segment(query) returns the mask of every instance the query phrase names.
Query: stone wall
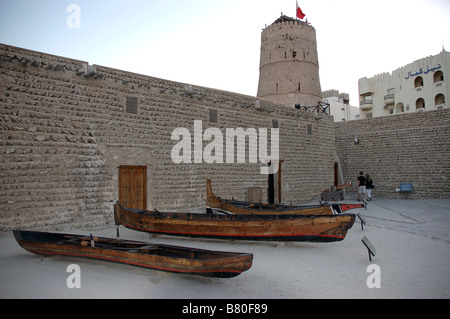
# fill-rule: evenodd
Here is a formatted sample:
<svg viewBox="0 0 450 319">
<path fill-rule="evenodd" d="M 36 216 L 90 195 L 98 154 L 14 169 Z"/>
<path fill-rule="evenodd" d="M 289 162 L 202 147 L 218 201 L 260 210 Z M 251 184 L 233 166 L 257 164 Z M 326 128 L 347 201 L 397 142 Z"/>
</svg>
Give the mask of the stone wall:
<svg viewBox="0 0 450 319">
<path fill-rule="evenodd" d="M 335 123 L 336 133 L 336 150 L 340 160 L 344 182 L 352 181 L 355 185 L 359 170 L 370 174 L 376 187 L 372 194 L 376 197 L 396 198 L 400 195 L 394 191 L 402 182 L 413 183 L 414 191 L 408 198 L 450 198 L 450 109 L 439 110 L 345 122 Z M 359 144 L 355 144 L 354 138 L 359 138 Z M 356 192 L 357 187 L 353 186 L 350 191 Z M 405 198 L 405 194 L 401 194 L 400 198 Z"/>
<path fill-rule="evenodd" d="M 280 126 L 280 156 L 283 161 L 281 177 L 282 202 L 297 202 L 318 199 L 321 191 L 333 183 L 333 167 L 335 144 L 333 119 L 329 116 L 313 114 L 238 94 L 159 79 L 100 66 L 5 45 L 0 45 L 0 225 L 1 232 L 17 228 L 51 229 L 103 226 L 113 223 L 112 201 L 118 199 L 118 165 L 147 165 L 148 183 L 148 209 L 204 212 L 205 180 L 210 177 L 215 192 L 220 196 L 245 200 L 248 187 L 262 187 L 267 199 L 268 176 L 260 174 L 261 163 L 227 164 L 174 164 L 170 153 L 177 142 L 170 139 L 174 128 L 183 127 L 193 132 L 194 120 L 202 120 L 204 130 L 215 127 L 225 133 L 226 128 L 271 128 L 275 125 Z M 137 101 L 136 113 L 127 113 L 127 99 Z M 210 122 L 210 112 L 217 112 L 217 121 Z"/>
</svg>

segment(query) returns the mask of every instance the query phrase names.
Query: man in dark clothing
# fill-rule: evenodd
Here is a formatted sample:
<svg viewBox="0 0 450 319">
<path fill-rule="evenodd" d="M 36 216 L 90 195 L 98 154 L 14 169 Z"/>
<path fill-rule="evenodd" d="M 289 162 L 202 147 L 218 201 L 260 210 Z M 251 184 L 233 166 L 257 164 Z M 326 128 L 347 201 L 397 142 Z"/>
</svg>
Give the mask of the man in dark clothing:
<svg viewBox="0 0 450 319">
<path fill-rule="evenodd" d="M 358 173 L 361 175 L 359 175 L 357 184 L 358 188 L 358 201 L 362 200 L 361 199 L 361 195 L 365 194 L 364 195 L 364 199 L 367 200 L 366 189 L 366 179 L 364 176 L 362 171 Z"/>
</svg>

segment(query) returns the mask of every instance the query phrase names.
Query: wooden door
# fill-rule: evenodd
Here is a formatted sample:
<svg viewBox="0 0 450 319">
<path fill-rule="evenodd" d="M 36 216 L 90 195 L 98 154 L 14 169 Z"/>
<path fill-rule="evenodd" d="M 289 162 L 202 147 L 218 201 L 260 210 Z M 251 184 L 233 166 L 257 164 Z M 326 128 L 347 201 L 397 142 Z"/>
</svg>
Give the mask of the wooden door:
<svg viewBox="0 0 450 319">
<path fill-rule="evenodd" d="M 119 200 L 122 206 L 130 208 L 141 209 L 147 209 L 147 166 L 119 166 Z"/>
<path fill-rule="evenodd" d="M 271 204 L 276 204 L 281 203 L 281 172 L 282 164 L 285 160 L 280 160 L 278 163 L 279 167 L 278 168 L 278 172 L 274 174 L 269 174 L 268 177 L 268 203 Z M 272 165 L 271 161 L 268 165 Z"/>
</svg>

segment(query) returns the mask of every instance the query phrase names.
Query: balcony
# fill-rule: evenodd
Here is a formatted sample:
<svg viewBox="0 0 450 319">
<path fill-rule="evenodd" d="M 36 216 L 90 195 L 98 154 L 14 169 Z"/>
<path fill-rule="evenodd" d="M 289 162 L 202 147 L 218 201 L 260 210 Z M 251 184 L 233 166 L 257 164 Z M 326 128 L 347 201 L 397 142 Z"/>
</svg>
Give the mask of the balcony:
<svg viewBox="0 0 450 319">
<path fill-rule="evenodd" d="M 371 110 L 373 107 L 373 101 L 371 100 L 363 100 L 365 101 L 360 101 L 360 109 L 363 110 Z"/>
<path fill-rule="evenodd" d="M 387 105 L 395 104 L 395 98 L 394 94 L 389 94 L 384 97 L 384 103 Z"/>
</svg>

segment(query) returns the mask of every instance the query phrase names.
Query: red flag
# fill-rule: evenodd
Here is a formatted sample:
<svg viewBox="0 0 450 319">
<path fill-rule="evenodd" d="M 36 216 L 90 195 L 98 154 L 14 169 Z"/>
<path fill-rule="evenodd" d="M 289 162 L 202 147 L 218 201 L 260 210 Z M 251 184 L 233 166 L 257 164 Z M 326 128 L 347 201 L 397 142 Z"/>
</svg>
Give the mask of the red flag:
<svg viewBox="0 0 450 319">
<path fill-rule="evenodd" d="M 306 16 L 305 15 L 302 11 L 300 7 L 298 5 L 298 0 L 296 3 L 296 12 L 297 18 L 302 19 Z"/>
</svg>

